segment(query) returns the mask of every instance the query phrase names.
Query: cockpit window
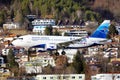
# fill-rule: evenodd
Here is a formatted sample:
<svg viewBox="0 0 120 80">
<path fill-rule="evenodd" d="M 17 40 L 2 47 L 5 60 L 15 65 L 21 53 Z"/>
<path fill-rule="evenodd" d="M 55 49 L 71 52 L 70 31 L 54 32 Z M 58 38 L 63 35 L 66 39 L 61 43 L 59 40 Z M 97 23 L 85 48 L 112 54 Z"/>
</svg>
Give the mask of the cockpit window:
<svg viewBox="0 0 120 80">
<path fill-rule="evenodd" d="M 23 40 L 23 38 L 15 38 L 12 40 Z"/>
<path fill-rule="evenodd" d="M 18 40 L 23 40 L 23 38 L 18 38 Z"/>
<path fill-rule="evenodd" d="M 86 39 L 84 37 L 83 40 L 82 38 L 80 42 L 86 42 Z"/>
</svg>

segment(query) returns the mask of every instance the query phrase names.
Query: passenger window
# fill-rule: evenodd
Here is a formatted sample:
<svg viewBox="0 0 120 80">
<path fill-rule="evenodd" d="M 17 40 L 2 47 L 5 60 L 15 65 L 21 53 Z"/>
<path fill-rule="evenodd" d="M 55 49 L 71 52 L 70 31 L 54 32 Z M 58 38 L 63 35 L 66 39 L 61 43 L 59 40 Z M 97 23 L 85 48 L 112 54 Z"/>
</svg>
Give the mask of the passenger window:
<svg viewBox="0 0 120 80">
<path fill-rule="evenodd" d="M 79 76 L 79 78 L 82 78 L 82 76 Z"/>
<path fill-rule="evenodd" d="M 120 78 L 120 76 L 116 77 L 119 78 Z"/>
<path fill-rule="evenodd" d="M 46 77 L 43 77 L 43 79 L 46 79 Z"/>
<path fill-rule="evenodd" d="M 75 79 L 75 76 L 72 76 L 72 79 Z"/>
<path fill-rule="evenodd" d="M 50 79 L 53 79 L 53 77 L 50 77 Z"/>
</svg>

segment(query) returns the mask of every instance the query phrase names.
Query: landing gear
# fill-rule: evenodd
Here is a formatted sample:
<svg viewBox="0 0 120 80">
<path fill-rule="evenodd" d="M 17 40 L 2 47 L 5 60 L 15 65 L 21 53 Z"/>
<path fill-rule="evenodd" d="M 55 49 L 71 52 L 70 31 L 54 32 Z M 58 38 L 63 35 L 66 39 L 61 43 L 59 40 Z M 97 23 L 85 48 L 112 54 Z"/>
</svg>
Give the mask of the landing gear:
<svg viewBox="0 0 120 80">
<path fill-rule="evenodd" d="M 64 50 L 60 53 L 63 55 L 67 54 L 66 53 Z"/>
</svg>

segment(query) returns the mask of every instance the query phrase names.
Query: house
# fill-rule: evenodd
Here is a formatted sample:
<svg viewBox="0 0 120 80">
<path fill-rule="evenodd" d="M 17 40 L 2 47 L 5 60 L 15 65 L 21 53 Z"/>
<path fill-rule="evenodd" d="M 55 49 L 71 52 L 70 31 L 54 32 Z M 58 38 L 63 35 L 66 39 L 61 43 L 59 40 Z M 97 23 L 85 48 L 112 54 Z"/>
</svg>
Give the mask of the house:
<svg viewBox="0 0 120 80">
<path fill-rule="evenodd" d="M 85 80 L 85 74 L 40 74 L 42 75 L 37 75 L 36 78 L 36 80 Z"/>
<path fill-rule="evenodd" d="M 2 57 L 0 57 L 0 65 L 4 64 L 4 58 Z"/>
<path fill-rule="evenodd" d="M 55 20 L 53 19 L 34 19 L 36 20 L 32 21 L 33 31 L 34 33 L 38 33 L 43 34 L 46 27 L 49 26 L 55 26 Z"/>
<path fill-rule="evenodd" d="M 9 49 L 8 48 L 4 48 L 3 50 L 2 48 L 2 55 L 8 55 L 9 51 Z"/>
<path fill-rule="evenodd" d="M 10 49 L 12 49 L 14 54 L 23 53 L 24 53 L 25 49 L 24 51 L 24 48 L 18 47 L 14 48 L 14 47 L 9 46 L 7 47 L 2 49 L 2 55 L 8 55 Z"/>
<path fill-rule="evenodd" d="M 47 53 L 37 53 L 37 56 L 33 57 L 35 58 L 31 57 L 30 56 L 30 61 L 29 62 L 25 61 L 22 60 L 23 64 L 21 65 L 25 67 L 27 73 L 31 74 L 32 73 L 41 73 L 42 71 L 42 67 L 49 66 L 47 65 L 55 66 L 55 62 L 53 58 L 54 57 L 52 57 Z"/>
<path fill-rule="evenodd" d="M 55 62 L 52 56 L 51 56 L 47 53 L 39 53 L 39 52 L 35 54 L 38 56 L 34 56 L 30 57 L 30 61 L 28 61 L 28 56 L 26 55 L 25 57 L 25 55 L 18 58 L 20 59 L 19 62 L 18 61 L 20 67 L 25 67 L 25 69 L 28 74 L 35 73 L 41 73 L 42 72 L 42 68 L 49 65 L 54 66 L 55 66 Z"/>
<path fill-rule="evenodd" d="M 17 23 L 14 23 L 13 22 L 9 23 L 3 24 L 3 28 L 6 29 L 19 29 L 20 27 L 21 26 Z"/>
<path fill-rule="evenodd" d="M 26 72 L 26 73 L 30 74 L 35 73 L 41 73 L 42 71 L 42 67 L 40 62 L 32 61 L 28 62 L 25 62 L 24 65 Z"/>
<path fill-rule="evenodd" d="M 66 49 L 64 50 L 65 52 L 67 54 L 65 54 L 69 59 L 68 58 L 68 63 L 72 63 L 73 61 L 74 56 L 77 52 L 77 49 Z M 62 53 L 63 50 L 62 49 L 59 49 L 58 52 L 61 53 Z"/>
<path fill-rule="evenodd" d="M 99 50 L 99 48 L 95 46 L 96 47 L 89 47 L 88 50 L 88 54 L 92 56 L 93 55 L 97 54 Z"/>
<path fill-rule="evenodd" d="M 104 51 L 103 52 L 104 56 L 103 57 L 109 58 L 109 57 L 113 58 L 117 58 L 118 56 L 118 48 L 114 48 L 116 47 L 112 48 L 109 48 Z"/>
<path fill-rule="evenodd" d="M 93 76 L 91 76 L 91 80 L 120 80 L 120 74 L 110 73 L 106 74 L 108 73 L 103 73 L 105 74 L 97 74 Z"/>
<path fill-rule="evenodd" d="M 115 26 L 117 30 L 119 35 L 120 35 L 120 25 L 116 26 Z"/>
<path fill-rule="evenodd" d="M 71 30 L 66 32 L 65 33 L 69 36 L 78 36 L 83 37 L 84 36 L 88 36 L 88 32 L 85 30 Z"/>
<path fill-rule="evenodd" d="M 49 63 L 51 66 L 55 66 L 55 62 L 52 56 L 51 56 L 47 53 L 39 53 L 38 51 L 37 55 L 38 54 L 36 58 L 36 61 L 41 62 L 42 66 L 43 67 L 47 66 Z"/>
</svg>

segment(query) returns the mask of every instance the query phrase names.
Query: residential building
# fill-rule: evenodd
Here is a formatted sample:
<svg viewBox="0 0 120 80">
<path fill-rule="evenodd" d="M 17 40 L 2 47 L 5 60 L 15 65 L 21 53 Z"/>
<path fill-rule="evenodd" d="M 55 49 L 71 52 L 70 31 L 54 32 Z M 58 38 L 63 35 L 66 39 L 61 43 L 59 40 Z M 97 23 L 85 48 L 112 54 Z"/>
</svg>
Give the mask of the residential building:
<svg viewBox="0 0 120 80">
<path fill-rule="evenodd" d="M 93 26 L 97 26 L 98 24 L 98 22 L 90 21 L 86 21 L 85 24 L 87 26 L 92 25 Z"/>
<path fill-rule="evenodd" d="M 19 61 L 19 65 L 22 66 L 24 66 L 26 70 L 27 73 L 41 73 L 42 71 L 42 67 L 49 66 L 47 65 L 55 66 L 55 62 L 52 56 L 51 56 L 47 53 L 39 53 L 39 52 L 35 54 L 38 56 L 30 57 L 30 61 L 28 63 L 27 60 L 28 57 L 23 58 L 23 55 L 20 59 L 22 60 Z M 23 61 L 23 59 L 24 59 L 24 60 Z"/>
<path fill-rule="evenodd" d="M 88 54 L 92 56 L 93 55 L 97 54 L 99 50 L 99 48 L 95 46 L 96 47 L 89 47 L 88 50 Z"/>
<path fill-rule="evenodd" d="M 6 29 L 19 29 L 20 27 L 21 26 L 17 23 L 14 23 L 13 22 L 9 23 L 3 24 L 3 28 Z"/>
<path fill-rule="evenodd" d="M 85 26 L 81 25 L 83 26 L 79 25 L 58 25 L 55 27 L 60 28 L 85 28 L 87 26 L 83 25 Z"/>
<path fill-rule="evenodd" d="M 40 74 L 42 75 L 37 75 L 36 78 L 36 80 L 85 80 L 85 74 L 48 74 L 50 75 L 46 74 Z"/>
<path fill-rule="evenodd" d="M 66 49 L 64 50 L 65 52 L 67 54 L 65 54 L 68 58 L 68 63 L 72 63 L 73 61 L 74 56 L 77 52 L 77 49 Z M 60 54 L 63 50 L 61 49 L 59 49 L 58 51 Z M 62 55 L 61 53 L 60 55 Z"/>
<path fill-rule="evenodd" d="M 109 58 L 109 57 L 113 58 L 117 58 L 118 56 L 118 48 L 109 48 L 104 51 L 103 52 L 104 56 L 103 57 Z"/>
<path fill-rule="evenodd" d="M 2 57 L 0 57 L 0 65 L 4 64 L 4 58 Z"/>
<path fill-rule="evenodd" d="M 117 26 L 116 27 L 116 28 L 118 32 L 119 36 L 120 34 L 120 25 L 119 25 Z"/>
<path fill-rule="evenodd" d="M 93 76 L 91 76 L 91 80 L 120 80 L 120 74 L 110 73 L 106 74 L 108 73 L 103 73 L 105 74 L 97 74 Z"/>
<path fill-rule="evenodd" d="M 2 55 L 8 55 L 9 51 L 9 49 L 8 48 L 4 48 L 3 50 L 2 48 Z"/>
<path fill-rule="evenodd" d="M 5 68 L 0 68 L 0 80 L 8 80 L 6 78 L 12 75 L 11 74 L 11 73 L 9 69 Z"/>
<path fill-rule="evenodd" d="M 55 20 L 53 19 L 35 19 L 33 22 L 32 20 L 33 32 L 43 34 L 46 27 L 49 26 L 55 26 Z"/>
<path fill-rule="evenodd" d="M 40 62 L 32 61 L 30 62 L 25 62 L 24 65 L 26 72 L 26 73 L 30 74 L 35 73 L 41 73 L 42 71 L 42 67 Z"/>
<path fill-rule="evenodd" d="M 2 49 L 2 55 L 8 55 L 10 49 L 12 49 L 14 53 L 14 54 L 23 53 L 24 53 L 25 49 L 24 51 L 24 48 L 18 47 L 15 48 L 10 46 L 6 46 L 8 47 Z"/>
<path fill-rule="evenodd" d="M 85 30 L 71 30 L 66 32 L 65 33 L 69 36 L 78 36 L 83 37 L 84 36 L 88 36 L 88 32 Z"/>
<path fill-rule="evenodd" d="M 88 53 L 91 57 L 92 56 L 96 54 L 102 54 L 103 56 L 104 57 L 109 58 L 107 57 L 116 58 L 118 57 L 118 48 L 116 47 L 110 47 L 106 48 L 103 46 L 96 46 L 94 47 L 89 47 L 88 49 Z"/>
<path fill-rule="evenodd" d="M 49 63 L 51 66 L 55 66 L 55 62 L 52 56 L 51 56 L 47 53 L 39 53 L 38 51 L 37 55 L 38 54 L 36 58 L 36 61 L 41 63 L 42 67 L 44 67 L 48 65 Z"/>
</svg>

